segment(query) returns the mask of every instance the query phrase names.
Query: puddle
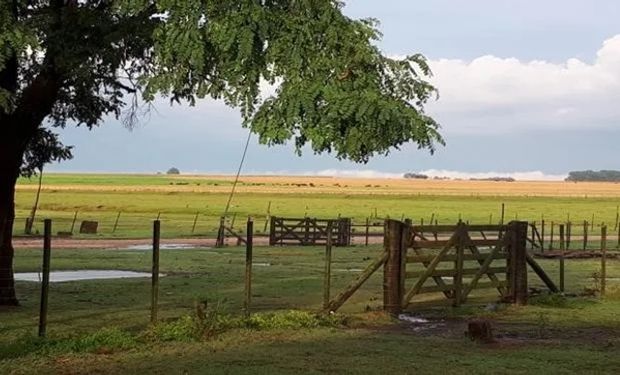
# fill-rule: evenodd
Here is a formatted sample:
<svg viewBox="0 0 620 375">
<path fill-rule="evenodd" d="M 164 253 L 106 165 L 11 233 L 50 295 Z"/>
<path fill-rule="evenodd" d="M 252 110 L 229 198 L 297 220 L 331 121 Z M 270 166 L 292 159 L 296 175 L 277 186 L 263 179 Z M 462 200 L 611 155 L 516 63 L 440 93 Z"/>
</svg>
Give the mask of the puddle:
<svg viewBox="0 0 620 375">
<path fill-rule="evenodd" d="M 86 280 L 112 279 L 127 278 L 150 278 L 152 274 L 145 272 L 124 271 L 114 270 L 82 270 L 80 271 L 56 271 L 50 273 L 50 282 L 62 282 Z M 41 281 L 41 274 L 36 272 L 29 273 L 15 273 L 15 280 L 39 282 Z M 161 277 L 166 275 L 160 274 Z"/>
<path fill-rule="evenodd" d="M 399 320 L 415 324 L 427 324 L 431 322 L 427 319 L 421 318 L 409 315 L 404 314 L 400 314 L 398 317 Z"/>
<path fill-rule="evenodd" d="M 202 247 L 190 244 L 173 243 L 171 244 L 160 244 L 160 250 L 180 250 L 189 249 L 202 248 Z M 152 244 L 141 244 L 139 245 L 134 245 L 123 248 L 120 250 L 152 250 Z"/>
<path fill-rule="evenodd" d="M 443 327 L 445 324 L 440 321 L 433 321 L 423 318 L 405 314 L 398 315 L 398 320 L 412 324 L 412 330 L 417 332 L 422 331 L 428 330 L 435 329 L 439 327 Z"/>
</svg>

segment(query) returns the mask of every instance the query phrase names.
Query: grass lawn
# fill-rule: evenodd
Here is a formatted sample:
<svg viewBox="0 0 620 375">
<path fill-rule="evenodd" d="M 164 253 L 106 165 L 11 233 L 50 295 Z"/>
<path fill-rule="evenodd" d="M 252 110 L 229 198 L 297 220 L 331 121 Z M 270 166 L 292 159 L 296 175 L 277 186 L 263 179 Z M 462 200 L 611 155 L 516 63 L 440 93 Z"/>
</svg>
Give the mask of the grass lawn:
<svg viewBox="0 0 620 375">
<path fill-rule="evenodd" d="M 423 331 L 378 313 L 382 302 L 382 275 L 379 270 L 342 309 L 345 323 L 309 328 L 276 326 L 259 329 L 233 328 L 205 340 L 180 340 L 146 339 L 143 333 L 149 331 L 150 279 L 101 280 L 55 283 L 51 285 L 48 336 L 54 350 L 43 351 L 41 343 L 31 338 L 36 332 L 39 284 L 31 282 L 18 282 L 18 293 L 23 306 L 0 312 L 0 373 L 191 373 L 225 374 L 230 373 L 275 374 L 282 373 L 459 373 L 616 373 L 620 365 L 620 292 L 620 261 L 609 261 L 609 297 L 605 299 L 583 297 L 561 298 L 538 297 L 527 307 L 501 307 L 491 312 L 484 307 L 498 298 L 495 290 L 478 291 L 464 307 L 454 308 L 437 293 L 423 296 L 410 307 L 411 313 L 437 320 L 439 327 Z M 240 316 L 243 294 L 244 254 L 241 248 L 232 247 L 222 249 L 162 250 L 160 298 L 160 317 L 164 324 L 174 324 L 180 316 L 194 315 L 196 302 L 204 302 L 224 315 Z M 277 248 L 255 247 L 252 309 L 255 316 L 295 309 L 317 312 L 322 302 L 323 248 Z M 105 269 L 150 271 L 150 253 L 146 251 L 116 250 L 56 250 L 52 257 L 52 270 Z M 342 289 L 382 250 L 378 247 L 335 248 L 333 270 L 333 295 Z M 595 260 L 567 260 L 567 290 L 578 294 L 594 283 L 590 276 L 601 265 Z M 483 345 L 473 343 L 463 335 L 467 318 L 484 317 L 495 322 L 500 340 L 497 344 Z M 17 250 L 16 272 L 38 271 L 40 265 L 40 250 Z M 541 260 L 543 266 L 557 281 L 557 261 Z M 530 274 L 530 284 L 535 287 L 542 284 Z"/>
<path fill-rule="evenodd" d="M 243 318 L 244 250 L 235 246 L 219 249 L 162 250 L 159 314 L 160 324 L 149 325 L 150 278 L 63 282 L 51 284 L 47 340 L 36 340 L 40 286 L 37 282 L 17 282 L 21 307 L 0 310 L 0 374 L 79 373 L 227 374 L 334 373 L 368 374 L 387 373 L 617 373 L 620 363 L 620 260 L 609 260 L 607 298 L 583 296 L 584 290 L 598 287 L 594 274 L 600 270 L 600 260 L 566 260 L 566 287 L 569 297 L 543 295 L 530 299 L 530 305 L 524 307 L 497 305 L 497 290 L 475 290 L 465 305 L 455 309 L 440 293 L 416 296 L 408 313 L 431 320 L 427 325 L 403 322 L 382 314 L 382 271 L 378 271 L 334 316 L 316 316 L 322 305 L 323 281 L 323 249 L 318 247 L 254 248 L 252 319 Z M 255 229 L 261 233 L 268 212 L 275 216 L 350 217 L 362 223 L 370 216 L 430 220 L 431 216 L 444 224 L 452 224 L 460 218 L 476 223 L 498 222 L 502 202 L 506 205 L 506 219 L 581 223 L 585 220 L 615 225 L 619 194 L 614 184 L 502 183 L 463 181 L 424 181 L 243 176 L 230 213 L 240 228 L 247 215 L 255 217 Z M 76 210 L 79 220 L 99 220 L 99 234 L 94 238 L 150 236 L 151 221 L 160 215 L 163 237 L 213 234 L 231 189 L 232 177 L 206 176 L 47 174 L 37 218 L 52 217 L 55 231 L 69 231 Z M 122 270 L 151 272 L 151 254 L 146 250 L 53 250 L 51 270 Z M 332 297 L 345 288 L 382 250 L 380 246 L 335 248 L 332 269 Z M 491 319 L 498 341 L 487 345 L 473 343 L 463 334 L 469 318 Z M 17 219 L 14 233 L 20 233 L 34 198 L 35 181 L 21 179 L 16 195 Z M 15 261 L 16 272 L 38 272 L 41 262 L 40 249 L 17 249 Z M 539 260 L 552 279 L 558 281 L 559 260 Z M 542 283 L 530 273 L 530 287 L 543 288 Z M 572 235 L 580 235 L 583 226 L 574 225 Z M 121 211 L 116 232 L 112 228 Z"/>
<path fill-rule="evenodd" d="M 236 228 L 242 229 L 246 216 L 255 216 L 257 233 L 263 232 L 268 210 L 274 216 L 331 218 L 341 215 L 363 224 L 368 217 L 410 218 L 419 223 L 422 219 L 428 224 L 431 217 L 441 224 L 454 224 L 460 219 L 481 224 L 499 221 L 502 202 L 506 206 L 505 221 L 517 219 L 540 222 L 544 218 L 547 223 L 573 221 L 573 235 L 581 234 L 583 220 L 615 226 L 619 191 L 614 184 L 592 184 L 515 182 L 507 183 L 468 181 L 422 181 L 345 179 L 286 177 L 243 177 L 235 195 L 230 212 L 230 221 L 234 215 Z M 35 230 L 42 232 L 42 218 L 53 218 L 55 231 L 70 231 L 76 211 L 77 215 L 76 233 L 81 220 L 99 220 L 99 237 L 149 237 L 152 220 L 159 216 L 162 221 L 162 236 L 169 237 L 214 234 L 227 201 L 232 183 L 232 177 L 201 176 L 61 174 L 47 174 L 45 178 Z M 33 204 L 36 187 L 33 180 L 21 179 L 17 189 L 15 234 L 23 233 L 25 220 Z M 121 213 L 115 230 L 115 223 L 119 212 Z M 596 227 L 593 233 L 598 234 L 600 229 Z"/>
</svg>

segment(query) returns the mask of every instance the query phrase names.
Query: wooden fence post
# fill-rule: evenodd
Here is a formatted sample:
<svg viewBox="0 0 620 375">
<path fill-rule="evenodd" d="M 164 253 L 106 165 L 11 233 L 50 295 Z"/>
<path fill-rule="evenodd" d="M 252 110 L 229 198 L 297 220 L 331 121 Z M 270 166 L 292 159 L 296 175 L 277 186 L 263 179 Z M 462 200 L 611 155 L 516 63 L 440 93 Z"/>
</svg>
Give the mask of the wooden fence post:
<svg viewBox="0 0 620 375">
<path fill-rule="evenodd" d="M 41 294 L 38 337 L 45 337 L 46 335 L 47 322 L 48 302 L 49 288 L 50 270 L 51 248 L 52 221 L 49 219 L 44 219 L 44 233 L 43 254 L 42 275 Z"/>
<path fill-rule="evenodd" d="M 565 243 L 565 229 L 563 224 L 562 223 L 559 227 L 560 245 L 560 249 L 561 253 L 559 261 L 559 279 L 560 277 L 559 286 L 560 292 L 564 292 L 564 271 Z"/>
<path fill-rule="evenodd" d="M 310 230 L 310 217 L 309 219 L 306 215 L 305 217 L 304 228 L 304 239 L 302 245 L 307 245 L 309 244 Z"/>
<path fill-rule="evenodd" d="M 151 324 L 155 324 L 157 322 L 158 312 L 159 284 L 159 263 L 160 241 L 160 221 L 156 219 L 153 223 L 152 254 L 152 273 L 151 304 Z"/>
<path fill-rule="evenodd" d="M 541 253 L 544 253 L 545 247 L 545 219 L 541 220 Z"/>
<path fill-rule="evenodd" d="M 71 226 L 70 232 L 71 232 L 72 235 L 73 233 L 75 228 L 75 224 L 77 219 L 78 213 L 78 211 L 75 211 Z"/>
<path fill-rule="evenodd" d="M 402 291 L 400 290 L 401 280 L 400 270 L 401 266 L 401 255 L 402 235 L 404 224 L 395 220 L 387 220 L 386 225 L 385 248 L 388 253 L 388 258 L 384 266 L 384 282 L 383 286 L 384 300 L 384 310 L 391 314 L 396 315 L 401 312 L 402 296 Z"/>
<path fill-rule="evenodd" d="M 272 246 L 276 245 L 275 237 L 276 223 L 275 225 L 276 219 L 276 217 L 272 216 L 271 215 L 269 219 L 270 221 L 270 226 L 269 231 L 270 229 L 269 245 Z"/>
<path fill-rule="evenodd" d="M 331 220 L 327 222 L 327 234 L 325 252 L 325 258 L 324 279 L 323 302 L 323 308 L 326 309 L 328 308 L 330 300 L 331 282 L 331 273 L 332 251 L 332 239 L 333 223 Z"/>
<path fill-rule="evenodd" d="M 225 228 L 225 218 L 223 215 L 220 219 L 217 236 L 216 243 L 216 247 L 222 247 L 224 246 Z"/>
<path fill-rule="evenodd" d="M 405 285 L 406 283 L 407 252 L 410 245 L 412 229 L 412 219 L 405 219 L 404 225 L 401 236 L 400 255 L 400 285 L 399 283 L 400 303 L 403 307 L 403 299 L 406 289 Z"/>
<path fill-rule="evenodd" d="M 602 297 L 605 295 L 606 287 L 606 267 L 607 245 L 607 226 L 603 225 L 601 228 L 601 272 L 600 279 L 601 277 L 600 294 Z"/>
<path fill-rule="evenodd" d="M 565 248 L 566 250 L 570 249 L 571 244 L 572 228 L 572 224 L 569 220 L 566 225 L 565 238 L 566 239 L 565 244 Z"/>
<path fill-rule="evenodd" d="M 369 224 L 370 226 L 369 218 L 366 218 L 365 236 L 365 246 L 368 246 L 369 242 Z"/>
<path fill-rule="evenodd" d="M 550 234 L 549 249 L 550 251 L 553 250 L 554 234 L 555 223 L 552 221 L 551 223 Z"/>
<path fill-rule="evenodd" d="M 198 213 L 197 211 L 194 217 L 191 233 L 192 234 L 194 234 L 198 219 L 199 215 L 199 211 Z"/>
<path fill-rule="evenodd" d="M 112 233 L 115 233 L 119 222 L 120 217 L 122 212 L 120 211 L 119 211 L 116 217 L 113 228 Z"/>
<path fill-rule="evenodd" d="M 458 235 L 456 247 L 455 272 L 453 276 L 454 295 L 453 306 L 457 307 L 460 306 L 462 299 L 463 284 L 464 244 L 465 236 L 467 232 L 467 226 L 460 222 L 457 228 Z"/>
<path fill-rule="evenodd" d="M 245 267 L 246 265 L 245 274 L 245 291 L 244 312 L 246 317 L 249 317 L 251 308 L 251 301 L 252 293 L 251 289 L 252 283 L 252 273 L 253 251 L 253 220 L 250 218 L 248 218 L 246 229 L 246 254 Z"/>
<path fill-rule="evenodd" d="M 587 250 L 588 238 L 588 222 L 584 220 L 583 225 L 583 250 L 585 251 Z"/>
<path fill-rule="evenodd" d="M 511 234 L 510 239 L 510 247 L 508 268 L 510 295 L 512 302 L 518 305 L 523 305 L 527 304 L 528 292 L 527 267 L 527 251 L 526 247 L 527 243 L 528 227 L 528 222 L 514 221 L 509 224 Z"/>
</svg>

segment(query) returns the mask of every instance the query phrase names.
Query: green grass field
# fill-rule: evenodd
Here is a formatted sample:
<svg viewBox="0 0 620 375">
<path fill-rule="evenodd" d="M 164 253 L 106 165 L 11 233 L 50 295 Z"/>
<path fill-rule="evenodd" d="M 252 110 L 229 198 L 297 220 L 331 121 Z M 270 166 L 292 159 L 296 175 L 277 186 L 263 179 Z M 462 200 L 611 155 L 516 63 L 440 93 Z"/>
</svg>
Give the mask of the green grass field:
<svg viewBox="0 0 620 375">
<path fill-rule="evenodd" d="M 382 271 L 377 272 L 333 317 L 314 317 L 322 305 L 323 249 L 316 247 L 254 248 L 252 320 L 243 319 L 244 251 L 236 246 L 219 249 L 162 250 L 159 323 L 155 328 L 149 325 L 150 279 L 123 279 L 52 283 L 50 290 L 48 339 L 35 339 L 38 317 L 39 283 L 19 281 L 17 286 L 21 307 L 0 310 L 0 374 L 62 373 L 247 374 L 334 373 L 367 374 L 388 373 L 588 373 L 615 374 L 620 365 L 620 260 L 609 259 L 607 297 L 586 296 L 583 291 L 596 289 L 599 259 L 566 260 L 566 287 L 569 297 L 539 295 L 526 307 L 495 305 L 497 290 L 476 290 L 466 305 L 456 308 L 439 293 L 416 297 L 408 312 L 431 319 L 437 327 L 422 330 L 382 314 Z M 579 222 L 593 219 L 615 226 L 618 198 L 612 185 L 595 186 L 591 196 L 571 185 L 505 184 L 454 182 L 445 191 L 438 182 L 406 184 L 399 182 L 287 178 L 242 178 L 231 212 L 240 228 L 247 215 L 255 217 L 257 232 L 263 231 L 268 205 L 273 216 L 349 217 L 362 222 L 371 216 L 427 220 L 432 216 L 445 225 L 461 218 L 475 223 L 498 222 L 501 204 L 506 204 L 506 220 L 518 219 Z M 230 177 L 143 175 L 83 175 L 53 174 L 46 176 L 38 218 L 54 218 L 54 231 L 68 231 L 75 211 L 79 221 L 88 219 L 100 221 L 99 237 L 149 237 L 152 220 L 161 215 L 163 237 L 190 237 L 195 214 L 199 214 L 194 236 L 213 235 L 233 181 Z M 150 251 L 59 249 L 52 252 L 52 270 L 114 270 L 151 271 Z M 381 246 L 334 248 L 332 295 L 339 293 L 381 250 Z M 488 318 L 494 323 L 499 342 L 488 345 L 473 343 L 463 335 L 469 318 Z M 20 233 L 34 197 L 34 181 L 21 180 L 16 197 L 18 219 L 14 233 Z M 16 272 L 37 272 L 41 263 L 41 249 L 17 249 L 15 260 Z M 559 260 L 539 260 L 553 280 L 558 280 Z M 217 327 L 217 334 L 195 337 L 196 321 Z M 203 319 L 195 307 L 205 302 L 213 315 Z M 529 282 L 532 288 L 544 287 L 533 273 Z M 116 232 L 111 233 L 118 211 L 121 215 Z"/>
<path fill-rule="evenodd" d="M 540 222 L 543 218 L 547 221 L 580 223 L 586 220 L 615 226 L 619 201 L 617 196 L 566 196 L 562 190 L 572 185 L 559 185 L 550 191 L 558 196 L 539 196 L 534 186 L 529 194 L 522 194 L 522 190 L 528 188 L 528 182 L 518 185 L 484 185 L 489 192 L 481 194 L 476 190 L 479 186 L 466 181 L 456 182 L 466 187 L 458 195 L 448 194 L 422 183 L 411 188 L 397 188 L 393 180 L 372 180 L 358 186 L 343 185 L 354 180 L 337 183 L 325 178 L 318 180 L 312 189 L 301 179 L 291 177 L 263 181 L 242 178 L 229 213 L 229 223 L 234 219 L 235 227 L 241 228 L 247 216 L 255 217 L 257 232 L 263 232 L 268 210 L 273 216 L 327 218 L 340 216 L 353 218 L 355 222 L 362 223 L 369 217 L 411 218 L 415 222 L 436 220 L 441 224 L 453 224 L 460 219 L 474 223 L 496 223 L 500 220 L 501 204 L 506 204 L 505 221 L 517 219 Z M 163 237 L 173 237 L 214 234 L 227 201 L 233 177 L 216 178 L 208 177 L 153 175 L 91 175 L 49 174 L 45 178 L 35 230 L 42 232 L 42 218 L 53 218 L 55 231 L 69 231 L 77 211 L 77 229 L 81 220 L 99 220 L 99 237 L 149 237 L 152 220 L 159 216 L 162 221 Z M 16 199 L 16 234 L 22 234 L 25 220 L 34 202 L 34 180 L 22 179 L 19 183 Z M 576 224 L 572 231 L 580 234 L 581 226 Z M 116 230 L 112 231 L 119 212 L 121 213 Z M 494 186 L 498 186 L 498 195 L 492 195 Z"/>
<path fill-rule="evenodd" d="M 439 294 L 430 294 L 416 299 L 410 310 L 413 314 L 440 318 L 452 328 L 434 333 L 418 332 L 379 313 L 382 301 L 382 274 L 378 271 L 342 309 L 347 321 L 346 326 L 305 328 L 268 327 L 263 329 L 232 329 L 206 340 L 156 340 L 145 338 L 144 333 L 149 331 L 150 279 L 105 280 L 56 283 L 51 285 L 47 347 L 31 337 L 36 333 L 39 285 L 33 282 L 17 282 L 22 307 L 0 312 L 0 373 L 17 374 L 44 373 L 259 373 L 376 373 L 390 370 L 408 373 L 459 373 L 463 371 L 491 373 L 575 373 L 579 372 L 614 373 L 619 364 L 620 302 L 620 261 L 611 261 L 608 265 L 610 297 L 606 299 L 580 297 L 536 302 L 526 307 L 506 307 L 494 312 L 485 311 L 484 305 L 497 299 L 497 291 L 479 290 L 464 307 L 454 308 Z M 206 302 L 222 313 L 240 317 L 242 312 L 244 261 L 244 249 L 232 248 L 162 251 L 160 299 L 160 320 L 171 323 L 181 316 L 194 314 L 196 303 Z M 323 248 L 275 248 L 257 247 L 255 251 L 252 312 L 258 315 L 289 310 L 318 311 L 322 305 Z M 52 270 L 95 269 L 150 271 L 150 253 L 146 251 L 112 250 L 56 250 L 52 259 Z M 335 248 L 332 293 L 336 294 L 380 251 L 379 247 Z M 488 346 L 473 344 L 462 335 L 469 317 L 487 317 L 497 323 L 499 332 L 507 335 L 504 344 Z M 592 286 L 591 274 L 601 265 L 595 260 L 567 261 L 567 291 L 578 293 Z M 16 272 L 38 271 L 42 252 L 34 250 L 17 251 Z M 557 261 L 543 260 L 540 264 L 557 280 Z M 529 283 L 536 288 L 543 285 L 531 274 Z"/>
</svg>

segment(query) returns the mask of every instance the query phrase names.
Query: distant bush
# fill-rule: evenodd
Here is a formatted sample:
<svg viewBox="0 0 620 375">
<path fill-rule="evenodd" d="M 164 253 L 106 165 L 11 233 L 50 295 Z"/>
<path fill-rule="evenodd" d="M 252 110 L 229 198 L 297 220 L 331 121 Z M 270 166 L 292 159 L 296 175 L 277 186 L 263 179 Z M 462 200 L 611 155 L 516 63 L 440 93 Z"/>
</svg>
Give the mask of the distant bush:
<svg viewBox="0 0 620 375">
<path fill-rule="evenodd" d="M 504 182 L 514 182 L 515 180 L 514 178 L 510 177 L 491 177 L 487 178 L 472 178 L 469 180 L 474 181 L 485 181 Z"/>
<path fill-rule="evenodd" d="M 180 174 L 180 170 L 174 167 L 170 168 L 166 173 L 166 174 L 171 175 L 176 175 Z"/>
<path fill-rule="evenodd" d="M 407 179 L 428 179 L 429 177 L 427 175 L 415 173 L 410 172 L 404 174 L 403 177 Z"/>
<path fill-rule="evenodd" d="M 572 182 L 582 182 L 586 181 L 601 182 L 620 182 L 620 171 L 612 170 L 601 170 L 599 171 L 587 170 L 585 171 L 570 171 L 568 177 L 564 180 Z"/>
</svg>

